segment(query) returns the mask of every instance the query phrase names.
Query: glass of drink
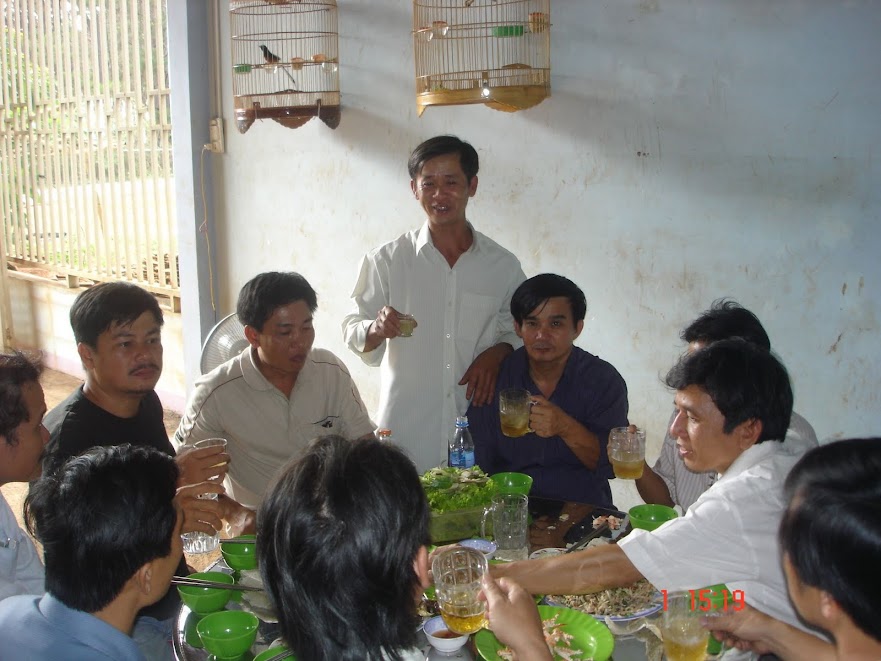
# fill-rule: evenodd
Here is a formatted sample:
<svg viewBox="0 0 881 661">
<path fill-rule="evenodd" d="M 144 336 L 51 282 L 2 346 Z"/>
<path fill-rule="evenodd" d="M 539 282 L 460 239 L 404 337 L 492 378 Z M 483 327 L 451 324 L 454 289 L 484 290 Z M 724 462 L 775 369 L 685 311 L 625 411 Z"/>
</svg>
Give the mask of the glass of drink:
<svg viewBox="0 0 881 661">
<path fill-rule="evenodd" d="M 529 425 L 530 410 L 533 403 L 530 398 L 530 394 L 528 390 L 516 388 L 501 390 L 499 398 L 499 406 L 500 420 L 502 433 L 506 436 L 516 438 L 533 432 Z"/>
<path fill-rule="evenodd" d="M 637 479 L 642 477 L 645 457 L 645 430 L 632 425 L 628 427 L 615 428 L 610 431 L 607 451 L 616 477 L 622 479 Z"/>
<path fill-rule="evenodd" d="M 416 323 L 415 319 L 412 315 L 399 313 L 398 318 L 401 337 L 411 337 L 413 333 Z"/>
<path fill-rule="evenodd" d="M 486 521 L 488 516 L 492 515 L 493 538 L 497 546 L 494 558 L 498 560 L 507 561 L 525 560 L 528 556 L 528 496 L 521 494 L 498 494 L 492 498 L 492 505 L 485 510 L 481 526 L 481 536 L 486 538 Z"/>
<path fill-rule="evenodd" d="M 440 613 L 448 627 L 453 632 L 465 635 L 475 633 L 486 625 L 486 602 L 478 598 L 481 588 L 481 578 L 488 570 L 488 563 L 483 553 L 474 549 L 462 547 L 452 547 L 437 554 L 432 563 L 432 572 Z"/>
<path fill-rule="evenodd" d="M 212 535 L 201 532 L 189 532 L 181 535 L 184 553 L 195 554 L 209 553 L 215 551 L 219 542 L 219 536 L 216 532 Z M 198 450 L 209 447 L 221 447 L 225 450 L 227 446 L 227 440 L 222 438 L 208 438 L 195 443 L 194 448 Z M 217 494 L 211 493 L 207 493 L 199 496 L 199 498 L 203 499 L 218 500 Z M 219 463 L 215 466 L 223 466 L 225 463 Z"/>
<path fill-rule="evenodd" d="M 695 607 L 695 601 L 692 593 L 688 591 L 669 593 L 666 598 L 665 607 L 660 622 L 660 628 L 667 661 L 704 661 L 706 656 L 709 633 L 702 625 L 700 620 L 705 613 Z"/>
</svg>

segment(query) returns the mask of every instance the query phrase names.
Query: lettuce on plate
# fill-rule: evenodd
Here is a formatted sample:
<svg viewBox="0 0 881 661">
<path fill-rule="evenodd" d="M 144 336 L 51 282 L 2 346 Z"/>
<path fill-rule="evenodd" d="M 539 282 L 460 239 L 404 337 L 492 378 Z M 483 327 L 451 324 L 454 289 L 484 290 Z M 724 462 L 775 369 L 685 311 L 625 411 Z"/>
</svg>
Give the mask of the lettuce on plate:
<svg viewBox="0 0 881 661">
<path fill-rule="evenodd" d="M 432 512 L 440 513 L 478 507 L 483 507 L 490 504 L 493 496 L 497 493 L 497 486 L 482 469 L 476 466 L 469 469 L 464 469 L 444 467 L 433 468 L 425 472 L 420 478 Z"/>
</svg>

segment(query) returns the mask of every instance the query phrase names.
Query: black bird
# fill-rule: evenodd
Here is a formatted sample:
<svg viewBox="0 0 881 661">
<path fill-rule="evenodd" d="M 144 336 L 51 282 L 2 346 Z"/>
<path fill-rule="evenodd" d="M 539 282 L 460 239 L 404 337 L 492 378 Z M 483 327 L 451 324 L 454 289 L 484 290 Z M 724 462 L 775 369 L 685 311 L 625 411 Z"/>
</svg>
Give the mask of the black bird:
<svg viewBox="0 0 881 661">
<path fill-rule="evenodd" d="M 269 50 L 266 45 L 261 45 L 259 46 L 263 54 L 265 61 L 270 64 L 275 64 L 279 62 L 280 58 Z"/>
</svg>

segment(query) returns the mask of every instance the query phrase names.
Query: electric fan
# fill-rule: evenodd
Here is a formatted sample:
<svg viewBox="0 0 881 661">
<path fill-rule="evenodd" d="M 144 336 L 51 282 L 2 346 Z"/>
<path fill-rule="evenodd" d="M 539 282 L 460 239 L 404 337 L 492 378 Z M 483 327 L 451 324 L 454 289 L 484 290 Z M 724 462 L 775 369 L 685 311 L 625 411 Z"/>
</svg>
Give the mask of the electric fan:
<svg viewBox="0 0 881 661">
<path fill-rule="evenodd" d="M 202 346 L 200 364 L 201 373 L 206 374 L 225 362 L 241 353 L 249 344 L 244 334 L 244 327 L 241 323 L 236 313 L 232 313 L 216 324 L 209 333 Z"/>
</svg>

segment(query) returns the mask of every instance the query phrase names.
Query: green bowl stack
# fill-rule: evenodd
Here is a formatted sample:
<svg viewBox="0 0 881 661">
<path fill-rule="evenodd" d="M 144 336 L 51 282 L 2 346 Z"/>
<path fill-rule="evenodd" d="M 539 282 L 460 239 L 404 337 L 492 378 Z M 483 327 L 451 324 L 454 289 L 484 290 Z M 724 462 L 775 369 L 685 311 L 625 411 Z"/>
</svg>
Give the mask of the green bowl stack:
<svg viewBox="0 0 881 661">
<path fill-rule="evenodd" d="M 195 613 L 203 615 L 222 610 L 226 605 L 232 595 L 232 590 L 228 589 L 183 585 L 178 585 L 177 589 L 182 601 Z M 197 572 L 189 575 L 189 578 L 199 579 L 232 585 L 235 581 L 231 575 L 221 572 Z"/>
<path fill-rule="evenodd" d="M 221 549 L 222 555 L 227 565 L 231 568 L 238 571 L 245 570 L 251 570 L 257 568 L 256 543 L 256 535 L 242 535 L 236 538 L 238 540 L 250 540 L 252 543 L 242 543 L 238 542 L 234 543 L 221 541 Z"/>
</svg>

